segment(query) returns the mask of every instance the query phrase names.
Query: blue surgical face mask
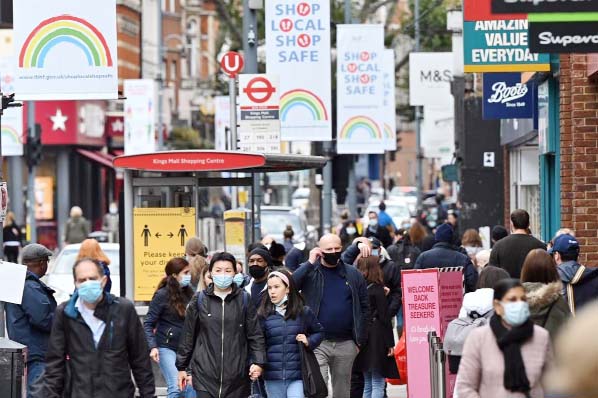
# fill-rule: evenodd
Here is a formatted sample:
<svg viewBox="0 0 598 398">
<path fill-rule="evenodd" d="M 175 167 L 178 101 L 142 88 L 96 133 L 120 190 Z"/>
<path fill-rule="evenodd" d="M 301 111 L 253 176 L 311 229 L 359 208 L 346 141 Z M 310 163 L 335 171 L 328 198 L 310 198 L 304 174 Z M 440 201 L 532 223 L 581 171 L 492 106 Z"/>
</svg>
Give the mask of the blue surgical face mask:
<svg viewBox="0 0 598 398">
<path fill-rule="evenodd" d="M 380 250 L 378 249 L 372 249 L 371 254 L 373 256 L 380 256 Z"/>
<path fill-rule="evenodd" d="M 276 307 L 280 307 L 285 306 L 288 300 L 288 295 L 285 295 L 280 302 L 276 303 L 274 303 Z"/>
<path fill-rule="evenodd" d="M 245 281 L 244 276 L 242 273 L 238 273 L 234 276 L 233 280 L 233 284 L 234 283 L 238 286 L 236 287 L 241 287 Z"/>
<path fill-rule="evenodd" d="M 185 274 L 187 275 L 183 275 L 179 283 L 180 283 L 181 287 L 186 287 L 190 285 L 191 281 L 191 275 L 189 274 Z"/>
<path fill-rule="evenodd" d="M 504 310 L 503 320 L 510 325 L 514 327 L 519 326 L 523 324 L 529 319 L 530 315 L 529 304 L 524 301 L 518 301 L 514 302 L 500 302 Z"/>
<path fill-rule="evenodd" d="M 78 294 L 81 299 L 85 302 L 92 304 L 96 303 L 102 295 L 103 289 L 100 281 L 94 280 L 90 280 L 81 284 L 78 289 Z"/>
<path fill-rule="evenodd" d="M 212 275 L 212 279 L 214 283 L 214 285 L 220 289 L 225 289 L 229 288 L 232 284 L 234 279 L 233 276 L 227 275 Z"/>
</svg>

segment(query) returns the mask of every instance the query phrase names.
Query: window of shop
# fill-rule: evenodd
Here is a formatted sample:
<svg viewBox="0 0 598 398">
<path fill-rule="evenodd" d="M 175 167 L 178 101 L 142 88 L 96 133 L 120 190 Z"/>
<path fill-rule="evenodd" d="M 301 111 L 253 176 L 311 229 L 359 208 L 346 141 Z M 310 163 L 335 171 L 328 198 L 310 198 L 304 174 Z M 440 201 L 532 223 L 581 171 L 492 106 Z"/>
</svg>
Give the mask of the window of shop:
<svg viewBox="0 0 598 398">
<path fill-rule="evenodd" d="M 530 215 L 530 224 L 532 232 L 535 236 L 540 236 L 541 228 L 539 165 L 539 151 L 537 145 L 518 147 L 510 152 L 510 157 L 511 205 L 511 211 L 518 209 L 526 209 Z"/>
</svg>

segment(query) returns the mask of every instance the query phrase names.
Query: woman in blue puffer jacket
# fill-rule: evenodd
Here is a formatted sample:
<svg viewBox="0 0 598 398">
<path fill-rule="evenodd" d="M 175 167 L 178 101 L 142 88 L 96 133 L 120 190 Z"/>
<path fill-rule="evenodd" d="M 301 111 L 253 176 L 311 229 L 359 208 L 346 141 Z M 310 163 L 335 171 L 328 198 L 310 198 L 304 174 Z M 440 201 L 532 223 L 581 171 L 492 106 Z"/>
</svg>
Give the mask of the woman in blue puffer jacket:
<svg viewBox="0 0 598 398">
<path fill-rule="evenodd" d="M 305 305 L 302 297 L 296 288 L 290 273 L 284 269 L 269 273 L 267 285 L 268 289 L 268 295 L 264 295 L 258 313 L 265 336 L 267 348 L 267 362 L 263 376 L 266 384 L 267 396 L 281 398 L 304 398 L 299 344 L 303 344 L 313 350 L 323 341 L 323 327 L 320 323 L 311 309 Z"/>
</svg>

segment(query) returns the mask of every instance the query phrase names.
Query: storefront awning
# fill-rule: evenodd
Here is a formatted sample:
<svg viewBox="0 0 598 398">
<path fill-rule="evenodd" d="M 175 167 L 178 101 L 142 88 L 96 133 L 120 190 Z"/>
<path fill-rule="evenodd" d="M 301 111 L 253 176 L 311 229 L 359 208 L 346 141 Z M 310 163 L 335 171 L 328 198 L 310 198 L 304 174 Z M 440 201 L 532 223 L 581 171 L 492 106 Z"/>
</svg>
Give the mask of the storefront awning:
<svg viewBox="0 0 598 398">
<path fill-rule="evenodd" d="M 114 156 L 105 153 L 94 151 L 87 150 L 83 149 L 79 149 L 75 150 L 81 155 L 92 161 L 97 163 L 105 167 L 113 168 L 113 162 Z"/>
</svg>

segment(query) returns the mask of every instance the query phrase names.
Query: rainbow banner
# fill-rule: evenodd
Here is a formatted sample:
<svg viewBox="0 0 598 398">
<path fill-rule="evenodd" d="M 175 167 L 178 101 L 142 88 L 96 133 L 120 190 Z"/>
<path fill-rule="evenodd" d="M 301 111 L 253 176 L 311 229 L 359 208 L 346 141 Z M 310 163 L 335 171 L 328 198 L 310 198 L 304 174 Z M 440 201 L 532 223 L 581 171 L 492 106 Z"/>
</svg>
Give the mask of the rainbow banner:
<svg viewBox="0 0 598 398">
<path fill-rule="evenodd" d="M 61 100 L 118 99 L 118 88 L 116 14 L 116 0 L 103 0 L 99 2 L 77 2 L 70 0 L 20 0 L 14 3 L 14 27 L 16 55 L 18 59 L 15 85 L 18 100 Z"/>
<path fill-rule="evenodd" d="M 0 128 L 2 144 L 2 156 L 23 156 L 23 115 L 22 108 L 9 108 L 4 111 L 2 116 Z"/>
<path fill-rule="evenodd" d="M 267 73 L 280 76 L 281 92 L 280 102 L 281 132 L 281 141 L 331 141 L 331 68 L 330 45 L 330 3 L 317 0 L 268 0 L 265 5 L 266 27 L 266 59 Z"/>
<path fill-rule="evenodd" d="M 397 127 L 396 118 L 396 98 L 395 75 L 395 57 L 394 50 L 386 49 L 383 54 L 383 83 L 384 87 L 383 122 L 384 141 L 385 150 L 390 151 L 396 151 L 397 147 L 397 135 L 396 131 Z"/>
<path fill-rule="evenodd" d="M 373 154 L 384 153 L 389 141 L 384 135 L 384 102 L 383 57 L 384 53 L 383 30 L 383 25 L 337 25 L 337 149 L 338 154 Z"/>
</svg>

